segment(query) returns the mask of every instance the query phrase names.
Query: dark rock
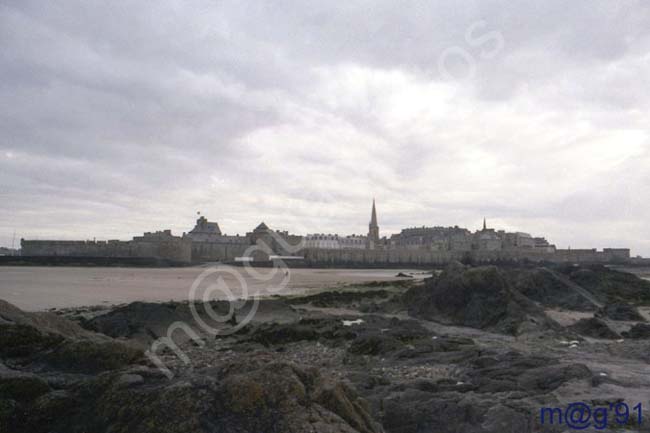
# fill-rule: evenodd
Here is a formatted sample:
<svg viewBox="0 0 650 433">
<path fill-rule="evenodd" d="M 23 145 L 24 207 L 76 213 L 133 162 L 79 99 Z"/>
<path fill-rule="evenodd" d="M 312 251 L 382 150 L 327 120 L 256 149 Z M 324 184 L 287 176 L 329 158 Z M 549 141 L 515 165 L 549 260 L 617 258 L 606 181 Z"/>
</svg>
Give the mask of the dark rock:
<svg viewBox="0 0 650 433">
<path fill-rule="evenodd" d="M 60 345 L 51 352 L 44 355 L 44 359 L 51 365 L 63 371 L 67 371 L 87 373 L 96 373 L 108 370 L 113 370 L 121 368 L 140 361 L 144 357 L 141 351 L 116 342 L 111 342 L 99 343 L 91 341 L 69 341 Z"/>
<path fill-rule="evenodd" d="M 552 272 L 545 268 L 535 268 L 531 269 L 523 268 L 507 269 L 504 274 L 508 280 L 516 290 L 528 298 L 545 306 L 550 307 L 556 307 L 573 310 L 582 311 L 592 311 L 596 308 L 587 298 L 569 288 L 566 283 L 557 278 Z"/>
<path fill-rule="evenodd" d="M 450 337 L 441 336 L 434 339 L 430 338 L 424 338 L 413 342 L 396 354 L 396 358 L 414 358 L 434 353 L 438 353 L 475 352 L 477 348 L 473 340 L 468 338 Z M 463 359 L 465 356 L 461 356 Z"/>
<path fill-rule="evenodd" d="M 388 319 L 383 317 L 370 315 L 363 316 L 360 323 L 348 326 L 343 324 L 343 320 L 355 321 L 360 318 L 344 316 L 336 317 L 322 315 L 304 318 L 296 323 L 283 324 L 273 323 L 266 323 L 247 327 L 240 336 L 242 342 L 252 342 L 262 344 L 267 347 L 274 345 L 279 345 L 302 341 L 316 341 L 333 344 L 356 339 L 360 337 L 380 336 L 386 339 L 393 339 L 405 343 L 423 338 L 431 338 L 434 334 L 415 321 L 409 320 Z"/>
<path fill-rule="evenodd" d="M 489 405 L 471 398 L 466 398 L 461 394 L 437 394 L 413 389 L 409 389 L 404 392 L 394 394 L 385 399 L 383 403 L 384 410 L 382 420 L 386 431 L 404 433 L 415 433 L 434 432 L 438 433 L 477 432 L 485 432 L 480 426 L 484 420 L 484 415 Z"/>
<path fill-rule="evenodd" d="M 13 311 L 14 307 L 6 304 L 0 304 L 2 309 L 12 320 L 0 325 L 0 357 L 7 359 L 19 358 L 13 362 L 22 366 L 33 365 L 57 369 L 65 372 L 84 373 L 93 373 L 120 368 L 139 361 L 143 356 L 142 352 L 98 335 L 82 330 L 74 323 L 47 313 L 40 315 Z"/>
<path fill-rule="evenodd" d="M 650 339 L 650 324 L 646 323 L 638 323 L 631 327 L 629 331 L 621 333 L 625 338 L 636 339 Z"/>
<path fill-rule="evenodd" d="M 143 387 L 125 389 L 119 386 L 117 381 L 108 380 L 97 390 L 97 400 L 83 409 L 90 417 L 84 425 L 97 425 L 101 430 L 139 432 L 163 431 L 168 432 L 211 432 L 216 431 L 226 433 L 265 432 L 300 432 L 304 431 L 377 433 L 382 431 L 369 414 L 366 403 L 357 396 L 355 392 L 342 383 L 330 381 L 311 369 L 302 369 L 292 364 L 280 363 L 247 362 L 243 359 L 209 374 L 197 374 L 170 382 L 164 381 L 151 383 Z"/>
<path fill-rule="evenodd" d="M 428 380 L 420 380 L 413 381 L 413 383 L 409 383 L 409 387 L 412 388 L 432 393 L 452 392 L 461 393 L 477 390 L 477 385 L 470 383 L 465 383 L 449 379 L 442 379 L 435 382 Z"/>
<path fill-rule="evenodd" d="M 366 302 L 359 305 L 358 310 L 364 313 L 372 314 L 373 313 L 377 314 L 380 313 L 389 314 L 393 314 L 407 310 L 405 306 L 400 295 L 395 295 L 390 297 L 386 300 L 382 302 Z"/>
<path fill-rule="evenodd" d="M 326 382 L 316 385 L 313 399 L 319 404 L 339 416 L 357 431 L 369 433 L 382 430 L 379 424 L 374 421 L 371 417 L 368 404 L 362 399 L 350 388 L 345 383 L 339 382 Z"/>
<path fill-rule="evenodd" d="M 234 323 L 230 308 L 230 303 L 226 301 L 212 301 L 208 303 L 194 303 L 194 313 L 187 302 L 148 303 L 142 302 L 135 302 L 96 317 L 83 324 L 89 329 L 116 338 L 128 339 L 144 348 L 149 346 L 156 339 L 167 336 L 170 325 L 179 322 L 190 324 L 196 324 L 195 313 L 206 325 L 217 331 L 231 329 Z M 277 322 L 297 320 L 297 315 L 290 306 L 281 300 L 261 300 L 258 305 L 253 315 L 253 322 L 263 322 L 269 318 Z M 246 319 L 252 307 L 252 302 L 242 302 L 236 310 L 236 321 L 240 322 Z M 173 339 L 178 345 L 191 340 L 191 336 L 184 332 L 177 332 Z M 191 327 L 200 337 L 208 337 L 199 325 Z"/>
<path fill-rule="evenodd" d="M 503 433 L 519 433 L 529 431 L 531 420 L 530 412 L 525 412 L 500 404 L 498 404 L 490 408 L 485 414 L 484 421 L 481 426 L 486 432 Z"/>
<path fill-rule="evenodd" d="M 65 338 L 83 338 L 101 340 L 102 336 L 88 332 L 75 323 L 50 312 L 39 312 L 37 313 L 25 312 L 3 300 L 0 300 L 0 326 L 5 326 L 30 327 L 37 330 L 40 334 L 49 336 L 52 335 Z"/>
<path fill-rule="evenodd" d="M 44 426 L 55 424 L 66 417 L 74 414 L 81 403 L 75 399 L 65 390 L 56 390 L 43 395 L 36 400 L 29 408 L 29 415 L 24 422 L 27 426 L 27 431 L 35 432 L 44 431 Z M 71 426 L 71 430 L 75 427 Z"/>
<path fill-rule="evenodd" d="M 607 318 L 611 320 L 622 321 L 634 321 L 641 322 L 646 320 L 644 318 L 633 305 L 622 303 L 615 303 L 613 304 L 609 304 L 598 310 L 595 315 L 598 317 Z"/>
<path fill-rule="evenodd" d="M 400 320 L 394 317 L 387 322 L 386 323 L 382 317 L 376 320 L 377 316 L 366 316 L 367 324 L 370 327 L 380 328 L 380 331 L 390 336 L 394 337 L 403 342 L 409 342 L 425 338 L 431 338 L 436 334 L 426 329 L 419 322 L 412 320 Z"/>
<path fill-rule="evenodd" d="M 145 342 L 149 342 L 166 335 L 169 325 L 177 321 L 192 323 L 193 319 L 187 304 L 175 303 L 155 303 L 135 302 L 125 306 L 119 307 L 107 313 L 96 317 L 84 323 L 84 326 L 91 330 L 116 338 L 140 339 Z"/>
<path fill-rule="evenodd" d="M 302 324 L 274 324 L 263 325 L 251 334 L 250 341 L 256 342 L 268 347 L 269 345 L 285 344 L 300 341 L 312 341 L 318 339 L 319 334 L 313 327 Z"/>
<path fill-rule="evenodd" d="M 630 273 L 618 271 L 601 265 L 594 265 L 590 266 L 569 266 L 559 269 L 575 283 L 586 289 L 599 299 L 603 300 L 607 303 L 621 303 L 646 304 L 650 303 L 650 282 Z"/>
<path fill-rule="evenodd" d="M 369 335 L 358 337 L 353 341 L 348 349 L 349 353 L 357 355 L 381 355 L 401 349 L 405 347 L 404 344 L 395 338 L 389 336 L 377 334 L 378 335 Z"/>
<path fill-rule="evenodd" d="M 335 291 L 328 291 L 312 295 L 296 297 L 290 297 L 285 300 L 290 304 L 310 304 L 314 306 L 323 308 L 334 307 L 378 299 L 390 297 L 390 292 L 381 289 L 375 290 Z"/>
<path fill-rule="evenodd" d="M 594 317 L 581 319 L 573 325 L 569 327 L 569 329 L 581 335 L 594 338 L 611 339 L 619 339 L 620 337 L 618 334 L 608 327 L 606 323 L 597 318 Z"/>
<path fill-rule="evenodd" d="M 517 335 L 528 330 L 537 330 L 560 329 L 559 325 L 547 317 L 541 308 L 513 289 L 501 272 L 495 267 L 483 267 L 466 269 L 457 266 L 448 268 L 439 276 L 426 280 L 425 288 L 411 288 L 404 296 L 404 300 L 409 309 L 409 314 L 423 319 L 432 320 L 447 324 L 465 326 L 508 334 Z"/>
<path fill-rule="evenodd" d="M 0 327 L 0 356 L 9 358 L 18 357 L 27 357 L 52 348 L 61 343 L 64 339 L 62 336 L 54 334 L 47 334 L 40 331 L 32 326 L 27 325 L 9 324 L 2 324 Z"/>
<path fill-rule="evenodd" d="M 366 283 L 359 284 L 355 284 L 355 286 L 362 287 L 369 287 L 374 288 L 381 287 L 404 288 L 408 288 L 413 286 L 417 282 L 413 279 L 407 279 L 405 280 L 396 280 L 378 281 L 374 281 Z"/>
<path fill-rule="evenodd" d="M 18 408 L 18 404 L 15 400 L 3 397 L 0 397 L 0 422 L 3 427 L 8 431 L 13 428 L 15 423 L 14 419 Z"/>
<path fill-rule="evenodd" d="M 0 376 L 0 398 L 14 400 L 18 402 L 29 402 L 50 391 L 50 389 L 46 381 L 34 375 L 24 374 L 14 374 L 10 375 L 4 375 Z"/>
<path fill-rule="evenodd" d="M 583 364 L 571 364 L 569 365 L 558 365 L 538 368 L 527 371 L 518 378 L 518 383 L 521 388 L 527 391 L 533 390 L 537 392 L 548 392 L 556 389 L 565 383 L 572 380 L 579 380 L 590 379 L 592 375 L 591 371 Z"/>
<path fill-rule="evenodd" d="M 591 380 L 591 384 L 593 387 L 597 387 L 603 384 L 611 384 L 622 387 L 625 387 L 625 383 L 622 382 L 618 380 L 612 378 L 608 376 L 594 375 Z"/>
<path fill-rule="evenodd" d="M 396 274 L 396 277 L 401 278 L 413 278 L 413 276 L 408 274 L 402 273 L 404 272 L 398 272 L 400 273 Z"/>
<path fill-rule="evenodd" d="M 512 391 L 523 391 L 529 394 L 545 393 L 553 390 L 571 380 L 579 380 L 591 378 L 591 372 L 587 367 L 581 364 L 561 364 L 556 360 L 544 357 L 535 357 L 527 356 L 514 352 L 510 352 L 505 354 L 478 358 L 471 363 L 479 368 L 468 373 L 471 381 L 478 384 L 478 393 L 490 393 Z"/>
<path fill-rule="evenodd" d="M 371 390 L 377 387 L 390 385 L 391 381 L 384 376 L 369 374 L 362 371 L 358 372 L 352 371 L 348 376 L 348 378 L 358 389 Z"/>
<path fill-rule="evenodd" d="M 265 432 L 290 433 L 308 431 L 331 433 L 382 433 L 382 427 L 371 418 L 369 406 L 350 386 L 323 376 L 315 369 L 305 369 L 289 363 L 269 362 L 269 357 L 261 354 L 251 360 L 244 356 L 218 368 L 188 373 L 170 380 L 152 375 L 142 375 L 119 372 L 103 374 L 67 391 L 50 391 L 45 383 L 31 377 L 11 378 L 12 382 L 0 381 L 0 417 L 3 432 L 13 433 L 80 432 L 87 431 L 145 433 L 162 431 L 171 433 L 192 432 L 252 433 Z M 141 367 L 130 371 L 146 371 Z"/>
</svg>

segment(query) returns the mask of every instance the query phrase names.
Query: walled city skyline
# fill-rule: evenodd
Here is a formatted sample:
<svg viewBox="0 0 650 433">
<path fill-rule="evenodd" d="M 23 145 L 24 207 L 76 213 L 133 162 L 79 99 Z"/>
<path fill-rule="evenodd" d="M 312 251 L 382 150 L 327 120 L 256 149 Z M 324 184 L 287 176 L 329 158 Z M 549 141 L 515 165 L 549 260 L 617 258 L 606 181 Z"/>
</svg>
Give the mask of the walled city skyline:
<svg viewBox="0 0 650 433">
<path fill-rule="evenodd" d="M 488 228 L 498 232 L 523 233 L 528 234 L 535 238 L 547 238 L 551 245 L 566 249 L 585 249 L 609 247 L 622 248 L 629 248 L 629 246 L 619 243 L 603 245 L 565 245 L 543 232 L 534 231 L 519 227 L 513 228 L 498 225 L 498 218 L 496 223 L 492 223 L 490 218 L 483 216 L 481 221 L 482 227 L 464 226 L 460 224 L 443 224 L 437 223 L 404 225 L 399 228 L 395 228 L 395 224 L 387 229 L 382 226 L 383 216 L 381 209 L 381 202 L 377 203 L 378 238 L 389 239 L 400 234 L 406 229 L 432 228 L 436 227 L 447 228 L 458 228 L 473 233 L 478 233 L 482 228 L 484 231 L 486 220 Z M 276 224 L 269 219 L 260 216 L 259 222 L 242 231 L 229 230 L 226 220 L 221 220 L 201 211 L 196 211 L 194 216 L 204 218 L 208 221 L 218 223 L 223 234 L 243 236 L 263 221 L 273 230 L 286 231 L 291 234 L 300 236 L 317 235 L 337 235 L 341 237 L 354 235 L 366 237 L 368 233 L 367 224 L 365 230 L 347 231 L 333 231 L 314 229 L 299 232 L 280 224 Z M 46 236 L 26 236 L 17 234 L 14 242 L 15 248 L 19 248 L 20 239 L 47 240 L 127 240 L 132 233 L 136 236 L 143 233 L 160 231 L 170 229 L 174 235 L 180 236 L 190 231 L 190 226 L 180 227 L 182 224 L 170 224 L 160 227 L 149 226 L 140 232 L 125 232 L 117 236 L 111 236 L 103 237 L 90 234 L 86 236 L 60 236 L 56 237 Z M 375 212 L 375 200 L 373 199 L 367 219 L 368 222 L 374 217 L 370 214 Z M 641 255 L 632 250 L 633 255 Z M 6 249 L 12 246 L 6 244 Z"/>
<path fill-rule="evenodd" d="M 575 263 L 630 263 L 630 249 L 610 246 L 603 248 L 566 249 L 558 248 L 544 237 L 522 232 L 510 232 L 488 228 L 485 217 L 480 230 L 472 231 L 458 226 L 448 227 L 418 227 L 406 228 L 390 236 L 381 236 L 375 202 L 373 199 L 367 235 L 312 234 L 302 235 L 270 227 L 263 221 L 244 235 L 223 233 L 218 222 L 199 215 L 192 230 L 179 236 L 173 234 L 171 229 L 148 231 L 127 241 L 119 240 L 99 241 L 50 239 L 46 240 L 21 239 L 21 256 L 60 258 L 70 257 L 157 260 L 180 264 L 250 261 L 258 263 L 269 262 L 275 257 L 288 257 L 310 266 L 349 266 L 442 265 L 463 259 L 478 263 L 533 261 L 540 262 Z"/>
</svg>

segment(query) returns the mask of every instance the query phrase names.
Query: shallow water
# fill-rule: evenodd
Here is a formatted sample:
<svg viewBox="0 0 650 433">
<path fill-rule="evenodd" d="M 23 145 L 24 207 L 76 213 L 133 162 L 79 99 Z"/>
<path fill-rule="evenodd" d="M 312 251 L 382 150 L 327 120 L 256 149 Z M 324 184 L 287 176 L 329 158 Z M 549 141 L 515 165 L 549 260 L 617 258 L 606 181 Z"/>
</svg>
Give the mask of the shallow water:
<svg viewBox="0 0 650 433">
<path fill-rule="evenodd" d="M 257 268 L 250 271 L 245 268 L 220 265 L 211 267 L 165 268 L 106 268 L 62 267 L 0 267 L 0 298 L 28 311 L 105 304 L 114 304 L 137 301 L 159 301 L 195 299 L 227 299 L 258 295 L 301 293 L 320 288 L 345 284 L 396 280 L 395 275 L 399 272 L 413 272 L 416 278 L 426 277 L 419 271 L 399 269 L 294 269 L 289 271 Z"/>
</svg>

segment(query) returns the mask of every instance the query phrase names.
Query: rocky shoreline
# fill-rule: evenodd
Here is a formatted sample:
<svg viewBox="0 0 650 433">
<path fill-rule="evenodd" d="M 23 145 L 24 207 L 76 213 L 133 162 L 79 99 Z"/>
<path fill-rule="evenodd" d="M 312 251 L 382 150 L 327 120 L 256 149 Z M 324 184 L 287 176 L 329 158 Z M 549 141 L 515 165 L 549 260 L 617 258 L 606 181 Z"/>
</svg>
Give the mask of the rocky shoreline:
<svg viewBox="0 0 650 433">
<path fill-rule="evenodd" d="M 471 267 L 455 264 L 430 279 L 343 287 L 311 295 L 262 299 L 251 322 L 242 324 L 246 306 L 229 322 L 211 320 L 210 311 L 225 315 L 229 310 L 226 302 L 213 302 L 200 308 L 200 318 L 217 332 L 207 332 L 197 325 L 188 303 L 136 303 L 108 308 L 75 309 L 44 313 L 27 313 L 0 301 L 0 426 L 7 432 L 379 432 L 393 433 L 454 432 L 482 433 L 564 431 L 565 426 L 540 424 L 540 407 L 559 407 L 578 400 L 605 407 L 619 401 L 650 406 L 650 283 L 632 275 L 601 267 Z M 156 367 L 145 353 L 177 323 L 189 324 L 196 335 L 178 329 L 171 335 L 179 351 L 166 345 L 156 352 L 170 375 Z M 650 431 L 648 424 L 636 425 L 632 421 L 618 431 Z"/>
</svg>

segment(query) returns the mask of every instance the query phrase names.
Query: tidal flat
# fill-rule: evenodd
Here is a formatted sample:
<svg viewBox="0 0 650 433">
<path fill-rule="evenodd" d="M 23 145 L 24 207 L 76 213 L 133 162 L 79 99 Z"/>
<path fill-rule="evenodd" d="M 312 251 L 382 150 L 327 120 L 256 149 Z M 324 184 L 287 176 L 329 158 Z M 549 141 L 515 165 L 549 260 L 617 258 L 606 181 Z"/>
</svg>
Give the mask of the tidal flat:
<svg viewBox="0 0 650 433">
<path fill-rule="evenodd" d="M 346 284 L 365 283 L 371 281 L 392 281 L 399 272 L 410 274 L 417 278 L 428 276 L 427 272 L 404 269 L 302 269 L 280 270 L 258 268 L 253 275 L 244 268 L 220 265 L 172 268 L 67 267 L 13 266 L 0 266 L 0 297 L 26 311 L 39 311 L 54 308 L 67 308 L 84 306 L 113 305 L 138 301 L 158 302 L 187 300 L 194 282 L 207 270 L 216 269 L 216 273 L 211 274 L 209 278 L 222 277 L 225 285 L 235 297 L 241 297 L 245 290 L 251 295 L 258 295 L 304 293 Z M 287 276 L 285 272 L 291 272 L 281 290 L 273 291 L 268 289 L 279 288 Z M 224 293 L 215 293 L 216 298 L 225 299 Z"/>
</svg>

